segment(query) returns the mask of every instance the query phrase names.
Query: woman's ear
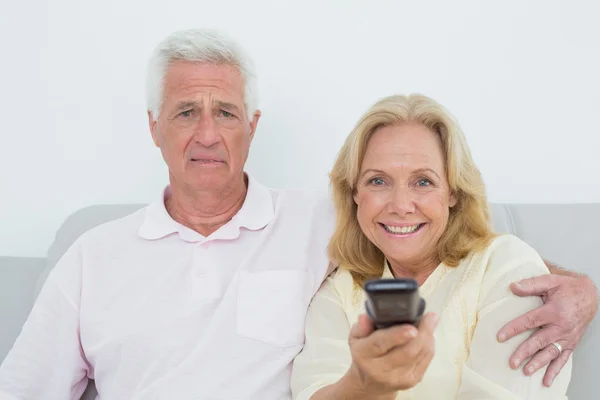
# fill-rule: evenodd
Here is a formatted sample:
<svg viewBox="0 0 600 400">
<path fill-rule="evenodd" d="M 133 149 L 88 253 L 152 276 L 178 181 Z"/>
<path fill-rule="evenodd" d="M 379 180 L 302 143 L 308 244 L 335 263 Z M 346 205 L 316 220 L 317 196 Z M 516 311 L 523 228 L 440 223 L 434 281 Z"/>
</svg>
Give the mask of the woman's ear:
<svg viewBox="0 0 600 400">
<path fill-rule="evenodd" d="M 451 192 L 449 200 L 449 208 L 450 208 L 454 207 L 457 203 L 457 198 L 454 192 Z"/>
<path fill-rule="evenodd" d="M 352 189 L 352 194 L 353 200 L 356 205 L 358 205 L 358 192 L 356 188 Z"/>
</svg>

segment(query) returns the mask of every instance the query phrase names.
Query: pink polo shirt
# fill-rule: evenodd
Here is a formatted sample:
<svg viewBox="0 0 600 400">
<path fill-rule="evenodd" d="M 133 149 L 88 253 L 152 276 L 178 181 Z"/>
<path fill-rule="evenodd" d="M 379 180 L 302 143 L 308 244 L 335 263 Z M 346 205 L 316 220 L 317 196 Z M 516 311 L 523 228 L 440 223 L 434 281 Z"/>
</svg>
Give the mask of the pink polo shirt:
<svg viewBox="0 0 600 400">
<path fill-rule="evenodd" d="M 291 362 L 303 345 L 305 316 L 309 302 L 325 277 L 328 265 L 326 246 L 333 229 L 334 215 L 330 200 L 325 196 L 307 192 L 269 189 L 250 178 L 246 201 L 233 219 L 208 237 L 204 237 L 173 220 L 166 211 L 163 198 L 130 216 L 101 225 L 82 235 L 61 259 L 49 277 L 16 343 L 0 368 L 0 399 L 78 399 L 85 388 L 88 378 L 94 378 L 101 399 L 228 399 L 289 399 Z"/>
</svg>

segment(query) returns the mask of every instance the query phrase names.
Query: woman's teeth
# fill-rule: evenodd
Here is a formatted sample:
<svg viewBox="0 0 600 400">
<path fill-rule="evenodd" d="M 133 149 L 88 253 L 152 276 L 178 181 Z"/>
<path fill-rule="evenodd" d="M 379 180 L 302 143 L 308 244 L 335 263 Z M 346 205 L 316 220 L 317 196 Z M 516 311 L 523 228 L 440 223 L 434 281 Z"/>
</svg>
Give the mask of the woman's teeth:
<svg viewBox="0 0 600 400">
<path fill-rule="evenodd" d="M 415 224 L 417 225 L 399 227 L 395 226 L 383 225 L 385 230 L 391 233 L 398 234 L 406 234 L 411 233 L 415 231 L 419 228 L 421 224 Z"/>
</svg>

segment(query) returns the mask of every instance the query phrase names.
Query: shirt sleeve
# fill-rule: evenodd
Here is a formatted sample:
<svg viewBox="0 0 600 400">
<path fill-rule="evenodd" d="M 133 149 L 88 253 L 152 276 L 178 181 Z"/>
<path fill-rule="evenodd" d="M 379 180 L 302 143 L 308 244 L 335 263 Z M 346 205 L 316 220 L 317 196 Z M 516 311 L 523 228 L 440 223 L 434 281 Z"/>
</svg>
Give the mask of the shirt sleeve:
<svg viewBox="0 0 600 400">
<path fill-rule="evenodd" d="M 81 247 L 77 241 L 64 255 L 48 277 L 18 338 L 0 367 L 0 400 L 14 400 L 79 399 L 87 385 L 87 378 L 90 368 L 84 358 L 79 332 L 79 310 L 81 287 Z"/>
<path fill-rule="evenodd" d="M 497 341 L 497 334 L 504 324 L 542 305 L 542 299 L 536 296 L 518 297 L 511 292 L 510 284 L 522 279 L 550 273 L 542 259 L 533 249 L 516 237 L 502 239 L 502 244 L 493 250 L 487 264 L 487 269 L 482 282 L 478 307 L 478 320 L 472 336 L 469 358 L 463 368 L 458 400 L 497 399 L 509 400 L 514 399 L 566 399 L 565 395 L 571 374 L 572 363 L 570 359 L 549 389 L 544 387 L 542 382 L 546 368 L 539 369 L 532 377 L 524 375 L 523 370 L 524 362 L 519 369 L 513 370 L 509 365 L 509 359 L 516 348 L 531 335 L 533 331 L 525 332 L 503 343 Z"/>
<path fill-rule="evenodd" d="M 339 295 L 333 283 L 334 277 L 330 276 L 316 293 L 310 305 L 307 313 L 305 331 L 305 343 L 303 349 L 294 360 L 291 381 L 292 396 L 293 400 L 307 400 L 320 389 L 336 382 L 344 376 L 351 364 L 351 355 L 348 343 L 348 338 L 350 331 L 350 326 Z"/>
</svg>

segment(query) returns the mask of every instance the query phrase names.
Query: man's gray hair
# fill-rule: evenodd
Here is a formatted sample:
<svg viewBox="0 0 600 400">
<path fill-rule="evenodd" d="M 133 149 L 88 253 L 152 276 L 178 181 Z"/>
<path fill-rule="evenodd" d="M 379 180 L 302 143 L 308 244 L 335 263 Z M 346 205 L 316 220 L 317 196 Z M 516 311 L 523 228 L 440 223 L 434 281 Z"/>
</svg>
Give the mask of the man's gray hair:
<svg viewBox="0 0 600 400">
<path fill-rule="evenodd" d="M 229 65 L 239 68 L 244 84 L 244 100 L 248 117 L 251 121 L 254 112 L 258 109 L 258 100 L 256 76 L 252 60 L 241 46 L 231 38 L 219 31 L 207 29 L 189 29 L 175 32 L 166 37 L 156 48 L 149 61 L 147 73 L 146 88 L 146 97 L 147 107 L 154 119 L 158 119 L 163 100 L 164 80 L 167 69 L 173 61 L 184 61 L 199 62 L 218 65 Z"/>
</svg>

